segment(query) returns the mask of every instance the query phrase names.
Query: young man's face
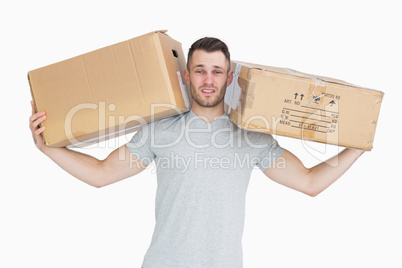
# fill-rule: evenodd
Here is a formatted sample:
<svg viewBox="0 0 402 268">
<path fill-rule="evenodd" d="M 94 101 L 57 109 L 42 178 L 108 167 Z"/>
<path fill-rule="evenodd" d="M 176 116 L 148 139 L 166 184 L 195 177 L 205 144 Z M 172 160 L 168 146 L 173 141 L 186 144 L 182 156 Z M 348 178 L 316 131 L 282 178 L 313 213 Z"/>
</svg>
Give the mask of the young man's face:
<svg viewBox="0 0 402 268">
<path fill-rule="evenodd" d="M 228 72 L 229 64 L 221 51 L 213 52 L 207 52 L 203 50 L 195 50 L 192 56 L 189 68 L 190 69 L 185 71 L 185 78 L 190 87 L 193 100 L 193 105 L 198 105 L 202 107 L 216 107 L 221 105 L 223 109 L 223 103 L 226 87 L 232 82 L 232 72 Z"/>
</svg>

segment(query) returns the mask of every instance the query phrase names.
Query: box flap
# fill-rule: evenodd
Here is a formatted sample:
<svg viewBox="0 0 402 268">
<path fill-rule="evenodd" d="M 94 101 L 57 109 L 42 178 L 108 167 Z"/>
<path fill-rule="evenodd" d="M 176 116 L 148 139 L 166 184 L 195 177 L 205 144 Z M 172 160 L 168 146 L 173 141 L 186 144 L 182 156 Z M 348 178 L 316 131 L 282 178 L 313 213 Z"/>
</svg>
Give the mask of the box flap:
<svg viewBox="0 0 402 268">
<path fill-rule="evenodd" d="M 362 88 L 371 90 L 378 91 L 378 90 L 363 87 L 346 82 L 342 80 L 332 78 L 323 76 L 316 75 L 305 73 L 288 68 L 275 67 L 256 64 L 250 63 L 234 60 L 233 63 L 238 64 L 254 69 L 258 69 L 258 70 L 270 72 L 282 74 L 286 75 L 290 75 L 298 77 L 305 78 L 312 80 L 318 80 L 323 82 L 327 82 L 341 85 L 350 86 L 358 88 Z"/>
</svg>

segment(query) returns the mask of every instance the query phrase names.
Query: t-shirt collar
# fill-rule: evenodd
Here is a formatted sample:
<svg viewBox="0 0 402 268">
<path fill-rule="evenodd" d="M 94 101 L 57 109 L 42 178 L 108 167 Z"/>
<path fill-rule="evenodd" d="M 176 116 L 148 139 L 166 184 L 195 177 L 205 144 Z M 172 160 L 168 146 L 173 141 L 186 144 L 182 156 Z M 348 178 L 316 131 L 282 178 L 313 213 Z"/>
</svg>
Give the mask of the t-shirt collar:
<svg viewBox="0 0 402 268">
<path fill-rule="evenodd" d="M 197 124 L 197 125 L 201 124 L 202 125 L 221 126 L 227 125 L 229 121 L 229 118 L 227 114 L 225 113 L 219 117 L 215 120 L 210 123 L 208 123 L 203 120 L 198 116 L 190 109 L 190 110 L 187 114 L 187 121 L 191 121 Z"/>
</svg>

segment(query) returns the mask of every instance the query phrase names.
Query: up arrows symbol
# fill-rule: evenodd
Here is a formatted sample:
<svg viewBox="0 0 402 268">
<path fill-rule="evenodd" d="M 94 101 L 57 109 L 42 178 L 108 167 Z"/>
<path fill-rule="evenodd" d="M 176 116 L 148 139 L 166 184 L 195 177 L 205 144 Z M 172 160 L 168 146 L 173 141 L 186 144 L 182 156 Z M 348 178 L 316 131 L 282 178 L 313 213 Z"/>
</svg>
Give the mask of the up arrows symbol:
<svg viewBox="0 0 402 268">
<path fill-rule="evenodd" d="M 296 100 L 299 95 L 298 93 L 297 93 L 294 94 L 295 98 Z M 301 100 L 303 100 L 304 94 L 301 94 L 300 96 Z"/>
</svg>

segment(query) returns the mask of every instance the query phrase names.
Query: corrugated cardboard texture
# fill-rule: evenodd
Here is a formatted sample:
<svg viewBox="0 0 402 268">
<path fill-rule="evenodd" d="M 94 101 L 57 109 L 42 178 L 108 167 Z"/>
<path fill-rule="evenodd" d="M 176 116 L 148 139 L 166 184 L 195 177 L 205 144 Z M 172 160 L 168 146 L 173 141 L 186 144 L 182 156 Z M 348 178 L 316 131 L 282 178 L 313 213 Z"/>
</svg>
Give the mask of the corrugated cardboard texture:
<svg viewBox="0 0 402 268">
<path fill-rule="evenodd" d="M 178 76 L 178 71 L 182 77 L 185 66 L 185 59 L 180 43 L 174 40 L 162 32 L 154 32 L 103 48 L 57 63 L 28 72 L 32 95 L 37 111 L 46 111 L 47 119 L 43 124 L 46 128 L 43 134 L 46 144 L 55 147 L 59 147 L 77 143 L 116 132 L 127 133 L 122 130 L 157 119 L 176 114 L 187 110 L 183 97 Z"/>
<path fill-rule="evenodd" d="M 231 100 L 230 119 L 241 128 L 325 143 L 368 150 L 372 149 L 376 127 L 383 95 L 380 91 L 363 88 L 335 79 L 307 74 L 288 69 L 272 67 L 234 61 L 231 66 L 234 71 L 237 65 L 238 74 L 234 77 L 235 88 L 241 92 L 239 99 Z"/>
</svg>

